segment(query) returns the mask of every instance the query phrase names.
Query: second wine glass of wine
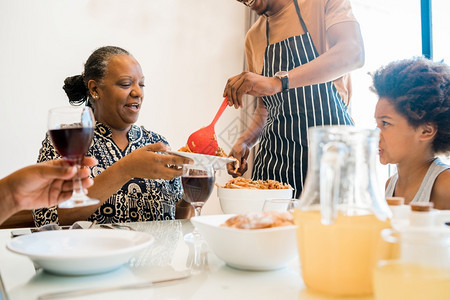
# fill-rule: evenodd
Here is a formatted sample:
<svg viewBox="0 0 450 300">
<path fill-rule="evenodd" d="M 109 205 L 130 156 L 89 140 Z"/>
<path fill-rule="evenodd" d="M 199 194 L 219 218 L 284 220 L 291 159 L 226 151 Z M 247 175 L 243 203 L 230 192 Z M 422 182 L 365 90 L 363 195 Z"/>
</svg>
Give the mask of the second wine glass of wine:
<svg viewBox="0 0 450 300">
<path fill-rule="evenodd" d="M 53 145 L 59 154 L 70 164 L 76 166 L 78 170 L 82 161 L 92 142 L 95 123 L 95 120 L 92 111 L 89 107 L 79 107 L 70 106 L 54 108 L 49 110 L 48 119 L 48 132 Z M 73 193 L 71 198 L 59 204 L 59 208 L 69 208 L 81 206 L 93 205 L 99 203 L 99 200 L 89 198 L 84 191 L 79 176 L 75 176 L 73 180 Z"/>
<path fill-rule="evenodd" d="M 183 165 L 182 184 L 184 191 L 184 199 L 192 205 L 195 210 L 195 216 L 200 216 L 202 208 L 211 194 L 214 187 L 215 177 L 213 166 L 208 164 L 204 165 L 199 164 L 197 165 Z M 193 232 L 186 235 L 185 238 L 186 241 L 193 241 L 201 239 L 201 235 L 195 229 Z"/>
</svg>

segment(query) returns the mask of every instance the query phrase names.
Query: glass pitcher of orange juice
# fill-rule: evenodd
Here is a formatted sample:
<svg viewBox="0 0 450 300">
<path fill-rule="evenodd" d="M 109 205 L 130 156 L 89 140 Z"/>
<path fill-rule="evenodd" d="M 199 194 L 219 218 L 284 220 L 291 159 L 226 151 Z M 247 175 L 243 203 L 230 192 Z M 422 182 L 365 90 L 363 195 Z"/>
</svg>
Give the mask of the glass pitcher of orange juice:
<svg viewBox="0 0 450 300">
<path fill-rule="evenodd" d="M 446 300 L 450 299 L 450 227 L 437 226 L 433 227 L 421 227 L 405 226 L 398 230 L 386 229 L 382 230 L 382 236 L 386 241 L 395 245 L 399 253 L 397 259 L 385 260 L 381 260 L 375 269 L 374 274 L 374 292 L 376 300 L 395 300 L 399 299 L 418 300 L 426 299 L 441 300 Z"/>
<path fill-rule="evenodd" d="M 388 248 L 383 248 L 380 230 L 390 227 L 389 219 L 392 214 L 382 194 L 382 187 L 378 183 L 376 172 L 376 156 L 378 149 L 379 131 L 359 129 L 349 126 L 323 126 L 309 129 L 309 165 L 304 189 L 300 197 L 300 207 L 294 211 L 295 222 L 298 226 L 297 233 L 298 246 L 303 280 L 308 288 L 334 296 L 358 296 L 369 295 L 373 293 L 372 280 L 373 270 L 380 256 L 388 255 Z"/>
</svg>

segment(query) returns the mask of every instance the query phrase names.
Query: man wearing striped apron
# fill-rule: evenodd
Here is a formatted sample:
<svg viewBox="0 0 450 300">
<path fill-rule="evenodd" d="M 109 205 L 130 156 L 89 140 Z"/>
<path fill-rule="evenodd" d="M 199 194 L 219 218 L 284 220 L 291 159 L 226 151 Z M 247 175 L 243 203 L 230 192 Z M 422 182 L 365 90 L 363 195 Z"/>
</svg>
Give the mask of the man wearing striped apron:
<svg viewBox="0 0 450 300">
<path fill-rule="evenodd" d="M 260 140 L 252 175 L 253 179 L 271 179 L 290 184 L 294 189 L 295 197 L 299 197 L 306 177 L 308 153 L 308 128 L 313 126 L 336 125 L 352 125 L 353 123 L 347 111 L 347 106 L 351 92 L 351 86 L 347 73 L 363 65 L 364 61 L 364 48 L 358 23 L 354 17 L 348 0 L 238 0 L 248 6 L 260 16 L 246 35 L 246 50 L 249 72 L 244 72 L 229 79 L 223 95 L 228 96 L 229 104 L 242 108 L 242 96 L 246 94 L 258 97 L 258 104 L 251 124 L 233 147 L 230 154 L 242 162 L 236 172 L 230 164 L 227 171 L 234 176 L 242 175 L 247 169 L 246 159 L 251 148 Z M 319 47 L 314 47 L 317 39 Z"/>
</svg>

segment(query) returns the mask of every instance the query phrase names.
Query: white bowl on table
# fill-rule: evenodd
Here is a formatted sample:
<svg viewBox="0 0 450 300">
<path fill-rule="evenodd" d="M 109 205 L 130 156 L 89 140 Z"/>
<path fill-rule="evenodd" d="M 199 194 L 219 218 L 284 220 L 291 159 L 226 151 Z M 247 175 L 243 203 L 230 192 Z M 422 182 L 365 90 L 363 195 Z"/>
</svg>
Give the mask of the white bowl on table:
<svg viewBox="0 0 450 300">
<path fill-rule="evenodd" d="M 293 189 L 234 189 L 218 187 L 217 193 L 222 211 L 226 214 L 243 214 L 251 212 L 261 212 L 266 199 L 291 199 L 293 194 Z"/>
<path fill-rule="evenodd" d="M 210 248 L 216 255 L 230 266 L 238 269 L 258 271 L 263 271 L 279 269 L 285 267 L 298 257 L 296 238 L 296 225 L 261 229 L 244 229 L 232 228 L 221 226 L 226 220 L 235 215 L 231 214 L 225 215 L 210 215 L 195 217 L 191 218 L 191 221 L 202 236 L 207 242 Z"/>
</svg>

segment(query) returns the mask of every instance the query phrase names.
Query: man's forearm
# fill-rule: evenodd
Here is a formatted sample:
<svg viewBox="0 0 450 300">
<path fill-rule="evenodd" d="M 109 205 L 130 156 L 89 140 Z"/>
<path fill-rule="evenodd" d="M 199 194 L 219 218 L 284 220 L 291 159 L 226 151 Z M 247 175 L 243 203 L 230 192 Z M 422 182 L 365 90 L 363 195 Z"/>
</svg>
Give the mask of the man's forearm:
<svg viewBox="0 0 450 300">
<path fill-rule="evenodd" d="M 255 111 L 253 115 L 253 119 L 247 130 L 244 133 L 239 139 L 238 142 L 247 144 L 250 148 L 254 146 L 258 141 L 261 134 L 263 128 L 266 123 L 268 113 L 261 99 L 257 99 L 258 103 Z"/>
<path fill-rule="evenodd" d="M 292 88 L 322 83 L 332 81 L 342 76 L 347 73 L 363 66 L 364 62 L 364 46 L 360 32 L 359 25 L 355 22 L 343 22 L 330 27 L 327 32 L 327 36 L 330 44 L 330 49 L 310 62 L 289 71 L 289 87 Z"/>
</svg>

